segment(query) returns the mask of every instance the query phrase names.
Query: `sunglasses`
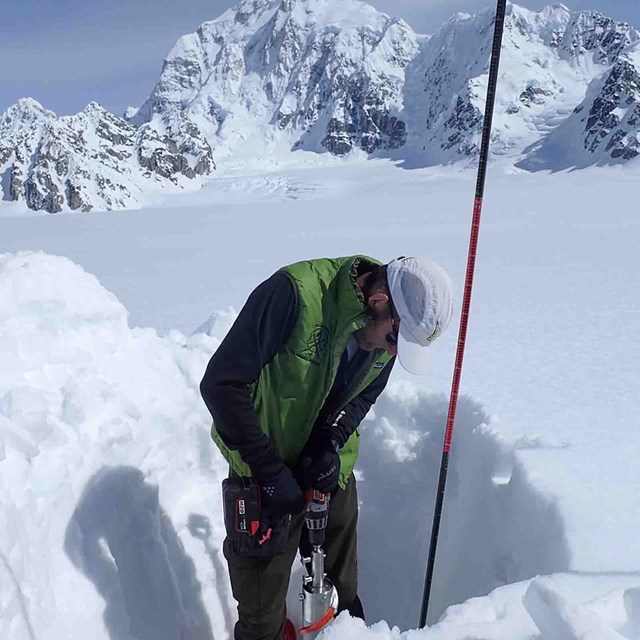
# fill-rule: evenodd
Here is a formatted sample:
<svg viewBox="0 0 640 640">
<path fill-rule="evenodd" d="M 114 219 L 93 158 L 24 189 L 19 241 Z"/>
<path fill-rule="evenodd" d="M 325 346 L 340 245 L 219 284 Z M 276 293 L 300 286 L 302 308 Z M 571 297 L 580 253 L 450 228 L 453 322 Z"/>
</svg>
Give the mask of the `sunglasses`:
<svg viewBox="0 0 640 640">
<path fill-rule="evenodd" d="M 391 313 L 391 318 L 392 332 L 388 333 L 385 337 L 387 343 L 394 347 L 397 347 L 398 341 L 398 328 L 395 321 L 395 309 L 392 301 L 389 296 L 389 301 Z"/>
</svg>

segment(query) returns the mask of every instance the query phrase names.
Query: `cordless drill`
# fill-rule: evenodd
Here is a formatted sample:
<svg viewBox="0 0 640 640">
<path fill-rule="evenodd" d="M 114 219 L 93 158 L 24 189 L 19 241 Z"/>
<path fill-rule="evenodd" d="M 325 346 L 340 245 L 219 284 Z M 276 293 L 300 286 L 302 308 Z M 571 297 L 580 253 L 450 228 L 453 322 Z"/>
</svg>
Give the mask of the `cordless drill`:
<svg viewBox="0 0 640 640">
<path fill-rule="evenodd" d="M 307 638 L 313 639 L 334 617 L 338 607 L 338 596 L 337 591 L 325 573 L 325 555 L 322 547 L 324 543 L 329 511 L 330 494 L 309 489 L 306 494 L 307 504 L 305 519 L 312 551 L 310 558 L 302 558 L 303 563 L 307 568 L 309 574 L 303 578 L 303 588 L 301 593 L 303 626 L 299 630 Z"/>
</svg>

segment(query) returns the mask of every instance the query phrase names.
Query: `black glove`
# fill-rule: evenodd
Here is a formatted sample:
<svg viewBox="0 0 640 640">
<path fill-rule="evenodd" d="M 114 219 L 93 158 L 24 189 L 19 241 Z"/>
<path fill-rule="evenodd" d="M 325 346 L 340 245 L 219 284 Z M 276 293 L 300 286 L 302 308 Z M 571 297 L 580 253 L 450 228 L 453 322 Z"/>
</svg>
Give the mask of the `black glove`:
<svg viewBox="0 0 640 640">
<path fill-rule="evenodd" d="M 274 475 L 270 478 L 259 480 L 262 512 L 268 517 L 279 517 L 289 514 L 297 514 L 301 512 L 305 504 L 305 496 L 300 486 L 287 466 L 283 465 L 281 469 Z"/>
<path fill-rule="evenodd" d="M 300 483 L 304 489 L 310 488 L 329 494 L 337 489 L 340 472 L 340 458 L 338 452 L 338 443 L 326 437 L 312 437 L 305 447 L 296 470 Z"/>
</svg>

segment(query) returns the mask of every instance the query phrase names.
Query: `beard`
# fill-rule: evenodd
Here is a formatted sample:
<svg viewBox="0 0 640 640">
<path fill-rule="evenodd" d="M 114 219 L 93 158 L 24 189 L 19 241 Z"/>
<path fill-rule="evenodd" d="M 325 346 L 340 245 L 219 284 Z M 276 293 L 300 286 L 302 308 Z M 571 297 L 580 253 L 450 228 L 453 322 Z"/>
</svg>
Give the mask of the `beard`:
<svg viewBox="0 0 640 640">
<path fill-rule="evenodd" d="M 368 336 L 367 327 L 358 330 L 354 333 L 354 337 L 359 348 L 366 351 L 371 351 L 375 348 L 371 340 Z"/>
</svg>

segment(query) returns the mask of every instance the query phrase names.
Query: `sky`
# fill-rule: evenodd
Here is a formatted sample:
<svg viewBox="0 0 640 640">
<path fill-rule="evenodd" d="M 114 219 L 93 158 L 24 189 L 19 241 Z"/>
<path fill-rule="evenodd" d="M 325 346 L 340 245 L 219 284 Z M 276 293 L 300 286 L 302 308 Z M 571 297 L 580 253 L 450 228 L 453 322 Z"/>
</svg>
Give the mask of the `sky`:
<svg viewBox="0 0 640 640">
<path fill-rule="evenodd" d="M 135 0 L 58 0 L 54 3 L 44 0 L 23 0 L 19 3 L 0 0 L 0 113 L 22 97 L 32 97 L 59 115 L 77 113 L 93 99 L 120 116 L 128 106 L 139 106 L 151 92 L 160 74 L 163 59 L 180 36 L 194 31 L 202 22 L 213 19 L 235 4 L 235 0 L 155 0 L 149 3 L 140 3 Z M 493 0 L 372 0 L 370 4 L 387 13 L 404 19 L 418 32 L 431 33 L 456 11 L 473 12 L 493 4 Z M 595 9 L 640 28 L 640 3 L 636 0 L 566 0 L 565 4 L 572 9 Z M 552 3 L 541 0 L 521 0 L 518 4 L 534 10 Z"/>
</svg>

